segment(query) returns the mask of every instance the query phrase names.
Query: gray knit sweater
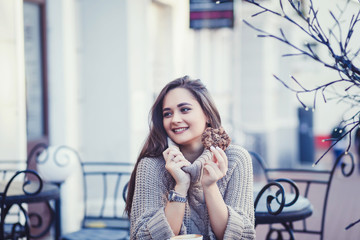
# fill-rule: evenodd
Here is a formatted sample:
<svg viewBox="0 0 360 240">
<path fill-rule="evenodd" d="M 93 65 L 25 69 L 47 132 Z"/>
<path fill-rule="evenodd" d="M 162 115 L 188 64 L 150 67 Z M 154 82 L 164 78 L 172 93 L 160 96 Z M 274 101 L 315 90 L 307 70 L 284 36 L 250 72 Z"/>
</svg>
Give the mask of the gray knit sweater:
<svg viewBox="0 0 360 240">
<path fill-rule="evenodd" d="M 155 158 L 145 158 L 140 161 L 137 170 L 135 188 L 130 219 L 131 221 L 131 239 L 147 239 L 164 240 L 169 238 L 174 235 L 166 219 L 164 209 L 166 205 L 169 191 L 175 187 L 175 181 L 165 168 L 165 161 L 162 156 Z M 227 226 L 225 232 L 224 239 L 255 239 L 254 218 L 253 189 L 253 175 L 251 158 L 247 151 L 240 146 L 230 145 L 225 152 L 228 158 L 228 170 L 226 175 L 217 182 L 219 189 L 228 208 L 229 216 Z M 180 234 L 198 233 L 203 235 L 203 240 L 216 239 L 211 227 L 201 183 L 191 183 L 188 193 L 188 202 L 186 203 L 185 212 Z"/>
</svg>

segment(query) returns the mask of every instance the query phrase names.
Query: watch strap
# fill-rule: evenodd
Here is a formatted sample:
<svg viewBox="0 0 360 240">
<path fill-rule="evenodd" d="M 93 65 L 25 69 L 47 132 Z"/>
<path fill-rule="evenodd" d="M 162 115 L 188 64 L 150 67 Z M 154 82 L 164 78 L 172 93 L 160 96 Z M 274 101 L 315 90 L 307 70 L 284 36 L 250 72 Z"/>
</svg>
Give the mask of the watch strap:
<svg viewBox="0 0 360 240">
<path fill-rule="evenodd" d="M 169 194 L 168 199 L 170 202 L 180 202 L 185 203 L 187 202 L 187 198 L 185 195 L 185 197 L 173 190 L 170 190 Z"/>
</svg>

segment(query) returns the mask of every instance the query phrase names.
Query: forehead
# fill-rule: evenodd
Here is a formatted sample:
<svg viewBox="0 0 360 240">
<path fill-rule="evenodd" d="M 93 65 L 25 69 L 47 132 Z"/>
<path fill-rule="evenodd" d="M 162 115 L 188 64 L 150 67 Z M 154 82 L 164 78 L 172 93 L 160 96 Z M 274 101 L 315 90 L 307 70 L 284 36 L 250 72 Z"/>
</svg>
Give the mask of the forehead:
<svg viewBox="0 0 360 240">
<path fill-rule="evenodd" d="M 165 95 L 163 103 L 163 107 L 167 106 L 168 105 L 176 104 L 185 102 L 193 104 L 196 102 L 197 104 L 197 101 L 190 91 L 184 88 L 176 88 L 171 90 Z"/>
</svg>

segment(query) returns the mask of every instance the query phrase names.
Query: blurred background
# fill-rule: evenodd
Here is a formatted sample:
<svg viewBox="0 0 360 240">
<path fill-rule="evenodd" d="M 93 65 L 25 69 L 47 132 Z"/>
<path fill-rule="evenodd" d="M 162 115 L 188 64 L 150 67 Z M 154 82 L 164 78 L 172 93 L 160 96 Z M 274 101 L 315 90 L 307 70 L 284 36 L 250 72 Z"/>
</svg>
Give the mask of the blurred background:
<svg viewBox="0 0 360 240">
<path fill-rule="evenodd" d="M 135 162 L 136 158 L 148 132 L 148 114 L 155 97 L 167 82 L 185 75 L 201 79 L 212 95 L 221 113 L 223 124 L 233 141 L 264 156 L 270 166 L 294 166 L 313 163 L 319 153 L 323 153 L 329 145 L 320 141 L 324 138 L 329 138 L 333 128 L 337 126 L 347 106 L 337 102 L 318 102 L 315 111 L 304 109 L 297 100 L 295 95 L 274 78 L 273 73 L 285 80 L 292 75 L 305 84 L 315 85 L 338 76 L 332 72 L 304 57 L 284 58 L 280 55 L 295 51 L 272 39 L 257 38 L 257 32 L 243 23 L 244 19 L 260 28 L 276 32 L 281 26 L 287 33 L 289 38 L 297 44 L 305 44 L 308 40 L 285 22 L 270 15 L 250 17 L 259 10 L 242 0 L 229 1 L 216 7 L 214 1 L 174 0 L 0 0 L 0 160 L 26 160 L 27 151 L 37 143 L 44 142 L 50 145 L 67 145 L 78 150 L 84 161 L 94 161 Z M 63 184 L 62 191 L 63 232 L 73 231 L 80 225 L 81 215 L 76 202 L 79 187 L 74 174 Z M 314 3 L 320 8 L 325 27 L 331 17 L 327 11 L 346 0 L 319 0 Z M 310 96 L 302 100 L 311 107 L 314 98 Z M 200 11 L 212 11 L 206 20 Z M 321 54 L 327 54 L 326 50 L 320 48 L 313 47 Z M 276 1 L 261 1 L 271 5 Z M 225 11 L 225 16 L 218 12 Z"/>
</svg>

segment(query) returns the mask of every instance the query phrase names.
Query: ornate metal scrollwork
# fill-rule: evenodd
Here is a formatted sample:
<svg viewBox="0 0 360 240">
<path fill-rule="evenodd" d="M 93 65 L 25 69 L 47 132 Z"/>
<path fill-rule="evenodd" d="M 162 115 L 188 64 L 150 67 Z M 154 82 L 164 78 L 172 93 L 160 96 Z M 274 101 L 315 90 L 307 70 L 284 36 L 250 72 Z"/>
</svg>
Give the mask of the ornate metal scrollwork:
<svg viewBox="0 0 360 240">
<path fill-rule="evenodd" d="M 46 226 L 44 223 L 43 217 L 38 213 L 32 212 L 28 214 L 29 219 L 31 223 L 31 228 L 35 229 L 39 229 L 40 231 L 39 233 L 35 234 L 30 231 L 30 233 L 29 234 L 32 239 L 37 239 L 43 237 L 47 234 L 48 234 L 52 226 L 55 219 L 55 212 L 51 206 L 50 206 L 49 202 L 45 202 L 45 204 L 50 213 L 50 219 Z"/>
<path fill-rule="evenodd" d="M 56 183 L 61 183 L 65 181 L 67 177 L 71 174 L 74 169 L 74 167 L 80 157 L 77 151 L 69 147 L 64 145 L 54 146 L 48 146 L 45 144 L 37 144 L 32 150 L 29 155 L 28 162 L 28 166 L 33 169 L 36 168 L 44 180 L 44 181 Z M 36 164 L 35 166 L 34 161 Z"/>
<path fill-rule="evenodd" d="M 78 152 L 69 147 L 64 145 L 56 146 L 47 146 L 46 144 L 40 143 L 34 147 L 29 156 L 28 161 L 29 159 L 30 162 L 36 153 L 36 159 L 35 159 L 37 164 L 45 164 L 48 160 L 53 160 L 55 164 L 59 167 L 64 167 L 70 164 L 71 159 L 72 155 L 75 155 L 78 159 L 79 157 Z"/>
<path fill-rule="evenodd" d="M 265 192 L 266 191 L 270 190 L 270 188 L 274 186 L 278 188 L 279 189 L 275 192 L 275 197 L 274 194 L 273 196 L 274 192 L 270 191 L 268 192 L 269 194 L 266 198 L 266 206 L 269 214 L 273 215 L 277 215 L 281 213 L 285 205 L 285 191 L 283 187 L 280 183 L 274 181 L 267 184 L 263 187 L 257 195 L 254 204 L 255 208 L 255 210 L 257 206 L 259 201 Z M 271 204 L 274 199 L 278 199 L 276 200 L 279 204 L 279 208 L 275 211 L 272 210 L 271 205 Z M 281 200 L 280 201 L 278 200 L 279 196 L 281 196 Z"/>
<path fill-rule="evenodd" d="M 260 191 L 257 195 L 254 203 L 255 209 L 263 195 L 267 192 L 266 199 L 266 204 L 267 212 L 271 215 L 277 215 L 281 213 L 285 207 L 291 206 L 295 204 L 299 197 L 299 190 L 296 184 L 293 180 L 285 178 L 279 178 L 265 185 Z M 274 229 L 270 229 L 265 239 L 272 239 L 273 232 L 277 234 L 277 239 L 283 239 L 283 234 L 281 230 Z M 283 225 L 290 237 L 290 239 L 294 239 L 292 231 L 291 226 L 285 223 L 280 223 Z M 288 193 L 286 197 L 286 192 L 284 187 L 281 183 L 289 184 L 292 195 Z M 278 208 L 274 211 L 271 207 L 271 203 L 275 200 L 278 204 Z M 278 189 L 275 191 L 270 189 L 275 187 Z M 289 196 L 293 197 L 289 201 Z"/>
<path fill-rule="evenodd" d="M 345 152 L 338 156 L 338 157 L 336 160 L 332 170 L 333 173 L 335 171 L 337 166 L 341 163 L 341 171 L 344 177 L 348 177 L 352 175 L 354 171 L 355 167 L 355 163 L 353 154 L 350 152 Z M 347 163 L 346 160 L 350 160 L 350 163 Z"/>
<path fill-rule="evenodd" d="M 291 192 L 294 192 L 294 194 L 290 196 L 293 196 L 293 199 L 290 201 L 285 201 L 284 207 L 288 207 L 294 205 L 298 199 L 300 195 L 299 190 L 296 184 L 293 180 L 285 178 L 280 178 L 275 180 L 276 182 L 281 183 L 281 182 L 289 184 L 291 188 L 290 189 Z M 277 197 L 276 199 L 279 204 L 281 204 L 281 201 L 280 203 Z M 289 194 L 286 196 L 289 197 Z"/>
<path fill-rule="evenodd" d="M 74 167 L 80 157 L 77 151 L 65 145 L 53 146 L 49 146 L 43 143 L 35 145 L 30 152 L 28 158 L 28 167 L 37 170 L 45 182 L 49 182 L 54 183 L 60 187 L 60 185 L 71 173 Z M 46 200 L 42 204 L 44 210 L 50 214 L 43 217 L 44 214 L 39 214 L 37 209 L 31 208 L 30 210 L 29 217 L 31 221 L 31 238 L 40 238 L 46 235 L 52 227 L 56 217 L 55 215 L 55 211 Z"/>
<path fill-rule="evenodd" d="M 38 157 L 41 153 L 45 151 L 47 154 L 48 145 L 44 143 L 40 143 L 36 145 L 31 149 L 31 150 L 28 156 L 27 161 L 28 166 L 34 157 L 35 157 L 36 162 L 38 163 Z M 44 159 L 47 160 L 47 157 Z"/>
<path fill-rule="evenodd" d="M 13 204 L 8 204 L 6 201 L 10 189 L 13 184 L 15 179 L 21 174 L 25 175 L 24 181 L 22 184 L 21 189 L 25 195 L 36 195 L 40 193 L 42 189 L 43 185 L 42 180 L 36 171 L 30 170 L 24 170 L 20 171 L 17 171 L 10 179 L 7 183 L 4 190 L 1 194 L 2 198 L 1 199 L 1 210 L 0 233 L 0 237 L 5 239 L 5 235 L 9 236 L 9 235 L 13 238 L 26 236 L 28 239 L 30 236 L 29 218 L 25 208 L 20 204 L 18 204 L 20 211 L 23 215 L 26 221 L 23 223 L 19 221 L 12 224 L 12 228 L 11 233 L 5 233 L 4 226 L 6 217 Z M 34 180 L 28 180 L 30 179 L 25 177 L 28 175 L 34 176 Z"/>
<path fill-rule="evenodd" d="M 265 192 L 266 192 L 267 190 L 269 195 L 267 195 L 266 200 L 266 206 L 269 214 L 273 215 L 277 215 L 281 213 L 284 207 L 288 207 L 294 204 L 298 200 L 299 196 L 299 191 L 297 186 L 295 182 L 290 179 L 283 178 L 279 178 L 265 185 L 260 191 L 257 195 L 254 203 L 255 209 L 257 206 L 259 201 Z M 287 201 L 286 198 L 286 192 L 281 182 L 285 182 L 291 186 L 291 190 L 294 191 L 293 198 L 291 201 Z M 275 199 L 279 206 L 277 210 L 273 211 L 271 207 L 271 202 Z M 273 186 L 277 187 L 279 189 L 275 192 L 273 191 L 269 191 Z"/>
</svg>

